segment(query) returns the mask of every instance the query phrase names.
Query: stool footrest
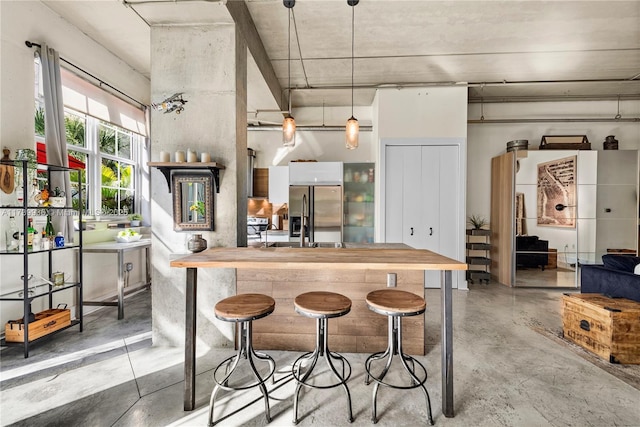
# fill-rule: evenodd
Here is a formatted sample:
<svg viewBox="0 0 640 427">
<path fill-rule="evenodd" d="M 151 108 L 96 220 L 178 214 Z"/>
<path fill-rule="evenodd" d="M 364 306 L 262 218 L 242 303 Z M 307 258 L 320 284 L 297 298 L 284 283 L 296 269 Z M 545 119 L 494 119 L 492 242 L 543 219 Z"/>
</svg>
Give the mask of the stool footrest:
<svg viewBox="0 0 640 427">
<path fill-rule="evenodd" d="M 389 383 L 383 380 L 387 373 L 388 369 L 384 369 L 379 377 L 371 373 L 371 361 L 383 359 L 389 352 L 379 352 L 371 355 L 365 360 L 365 368 L 367 375 L 365 381 L 367 385 L 371 382 L 367 381 L 371 379 L 380 384 L 389 387 L 397 389 L 413 389 L 421 386 L 427 381 L 427 371 L 423 364 L 411 356 L 405 354 L 399 355 L 404 361 L 403 365 L 412 378 L 412 385 L 407 386 Z M 416 363 L 421 369 L 421 374 L 417 376 L 415 369 Z M 410 362 L 415 367 L 410 370 L 405 362 Z M 389 357 L 393 360 L 393 354 Z"/>
</svg>

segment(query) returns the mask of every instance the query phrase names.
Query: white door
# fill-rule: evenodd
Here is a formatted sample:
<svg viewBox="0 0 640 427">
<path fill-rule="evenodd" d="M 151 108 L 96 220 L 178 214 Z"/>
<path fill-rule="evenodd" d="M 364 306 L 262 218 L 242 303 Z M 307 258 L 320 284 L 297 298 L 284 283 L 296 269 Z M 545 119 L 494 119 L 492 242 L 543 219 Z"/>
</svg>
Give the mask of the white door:
<svg viewBox="0 0 640 427">
<path fill-rule="evenodd" d="M 418 249 L 427 249 L 452 258 L 457 258 L 458 245 L 461 240 L 460 233 L 464 227 L 457 224 L 458 212 L 462 208 L 459 204 L 459 150 L 457 146 L 387 146 L 385 154 L 386 164 L 385 187 L 385 242 L 401 242 Z M 425 272 L 425 287 L 440 287 L 440 275 L 438 271 Z M 458 287 L 455 280 L 453 286 Z"/>
</svg>

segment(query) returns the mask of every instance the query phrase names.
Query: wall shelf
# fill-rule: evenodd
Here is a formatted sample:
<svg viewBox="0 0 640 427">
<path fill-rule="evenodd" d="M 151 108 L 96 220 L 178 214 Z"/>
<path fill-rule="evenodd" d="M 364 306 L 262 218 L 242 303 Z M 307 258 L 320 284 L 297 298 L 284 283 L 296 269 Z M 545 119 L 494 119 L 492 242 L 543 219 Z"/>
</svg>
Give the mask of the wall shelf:
<svg viewBox="0 0 640 427">
<path fill-rule="evenodd" d="M 154 167 L 160 170 L 160 172 L 165 176 L 169 189 L 170 194 L 171 192 L 171 171 L 176 170 L 182 171 L 208 169 L 213 175 L 214 181 L 216 189 L 216 193 L 219 193 L 219 171 L 226 168 L 225 166 L 215 162 L 147 162 L 148 166 Z"/>
</svg>

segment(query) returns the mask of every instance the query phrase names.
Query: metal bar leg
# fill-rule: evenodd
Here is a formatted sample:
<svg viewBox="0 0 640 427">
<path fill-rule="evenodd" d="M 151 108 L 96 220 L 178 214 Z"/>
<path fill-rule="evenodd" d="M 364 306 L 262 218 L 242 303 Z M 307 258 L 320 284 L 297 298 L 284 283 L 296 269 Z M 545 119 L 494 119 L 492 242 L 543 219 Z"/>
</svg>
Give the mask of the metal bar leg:
<svg viewBox="0 0 640 427">
<path fill-rule="evenodd" d="M 354 419 L 352 412 L 352 408 L 350 392 L 346 384 L 345 375 L 345 360 L 342 356 L 334 358 L 341 360 L 342 364 L 342 376 L 338 373 L 331 359 L 331 353 L 328 347 L 328 319 L 322 319 L 322 325 L 324 330 L 323 343 L 323 350 L 326 361 L 330 369 L 338 380 L 341 382 L 347 396 L 348 422 L 352 423 Z"/>
<path fill-rule="evenodd" d="M 259 387 L 264 397 L 265 407 L 265 412 L 267 423 L 271 422 L 268 392 L 264 383 L 264 382 L 255 366 L 252 356 L 253 352 L 252 343 L 252 322 L 250 321 L 248 322 L 243 322 L 243 328 L 245 331 L 245 348 L 246 356 L 250 365 L 253 374 L 259 384 Z"/>
<path fill-rule="evenodd" d="M 441 273 L 442 322 L 442 331 L 441 354 L 442 358 L 441 362 L 442 374 L 442 405 L 444 417 L 454 417 L 453 384 L 453 373 L 452 312 L 452 270 L 446 270 Z"/>
<path fill-rule="evenodd" d="M 430 399 L 428 392 L 424 383 L 427 378 L 425 369 L 425 377 L 422 383 L 415 373 L 415 368 L 414 359 L 411 357 L 405 357 L 405 356 L 402 350 L 402 336 L 401 319 L 402 318 L 398 317 L 397 324 L 397 337 L 396 335 L 397 342 L 397 346 L 400 356 L 401 363 L 404 368 L 411 377 L 411 384 L 417 386 L 418 384 L 423 391 L 426 399 L 428 419 L 430 425 L 434 425 L 431 408 Z M 407 359 L 411 362 L 412 368 L 410 369 L 407 363 Z"/>
<path fill-rule="evenodd" d="M 118 251 L 118 257 L 117 255 L 118 263 L 118 285 L 117 283 L 118 291 L 118 320 L 124 319 L 124 264 L 123 266 L 124 260 L 124 256 L 123 251 Z"/>
<path fill-rule="evenodd" d="M 373 424 L 377 423 L 377 393 L 380 385 L 380 381 L 382 381 L 388 372 L 392 363 L 393 357 L 397 352 L 396 339 L 397 341 L 397 333 L 395 323 L 396 321 L 394 316 L 388 316 L 388 347 L 385 353 L 389 355 L 385 368 L 381 372 L 374 385 L 372 400 L 372 416 L 371 420 Z"/>
<path fill-rule="evenodd" d="M 186 288 L 185 293 L 186 300 L 185 309 L 185 359 L 184 406 L 184 411 L 192 411 L 195 406 L 196 354 L 196 320 L 197 288 L 197 268 L 187 268 Z"/>
<path fill-rule="evenodd" d="M 148 288 L 150 288 L 151 282 L 151 267 L 150 248 L 148 247 L 145 248 L 146 264 L 146 284 Z"/>
<path fill-rule="evenodd" d="M 297 383 L 294 395 L 294 406 L 293 410 L 294 414 L 293 424 L 296 425 L 298 422 L 298 407 L 299 393 L 302 387 L 303 383 L 307 380 L 314 368 L 317 363 L 319 352 L 317 347 L 311 354 L 313 360 L 310 367 L 300 380 Z M 294 378 L 299 377 L 300 368 L 302 364 L 302 359 L 308 358 L 305 356 L 303 356 L 295 362 L 293 366 L 292 371 L 297 368 L 298 371 L 297 375 L 294 375 Z M 300 363 L 296 362 L 300 361 Z"/>
</svg>

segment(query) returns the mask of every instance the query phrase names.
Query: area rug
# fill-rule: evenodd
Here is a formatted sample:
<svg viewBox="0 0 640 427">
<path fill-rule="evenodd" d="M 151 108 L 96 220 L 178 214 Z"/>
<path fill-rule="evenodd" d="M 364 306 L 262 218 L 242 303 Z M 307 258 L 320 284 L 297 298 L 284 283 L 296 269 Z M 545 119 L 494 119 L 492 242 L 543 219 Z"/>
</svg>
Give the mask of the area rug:
<svg viewBox="0 0 640 427">
<path fill-rule="evenodd" d="M 554 330 L 538 325 L 529 325 L 533 330 L 561 345 L 566 347 L 584 359 L 602 369 L 638 390 L 640 390 L 640 365 L 622 364 L 613 364 L 589 352 L 580 346 L 570 341 L 566 340 L 563 336 L 562 330 Z"/>
</svg>

